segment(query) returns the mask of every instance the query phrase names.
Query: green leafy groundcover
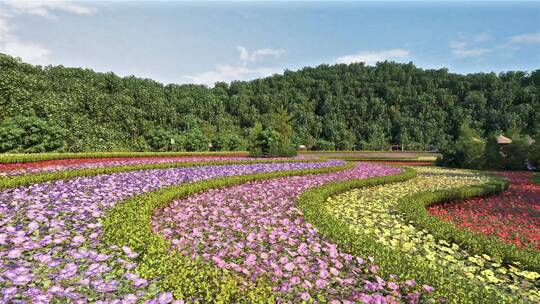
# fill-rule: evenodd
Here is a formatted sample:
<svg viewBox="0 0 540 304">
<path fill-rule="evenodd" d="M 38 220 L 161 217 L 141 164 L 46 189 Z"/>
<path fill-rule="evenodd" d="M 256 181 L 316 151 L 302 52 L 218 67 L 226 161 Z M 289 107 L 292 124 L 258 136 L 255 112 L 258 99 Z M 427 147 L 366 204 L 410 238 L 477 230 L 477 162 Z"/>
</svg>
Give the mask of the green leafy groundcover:
<svg viewBox="0 0 540 304">
<path fill-rule="evenodd" d="M 268 160 L 253 160 L 239 160 L 221 161 L 187 162 L 155 163 L 119 166 L 110 167 L 77 169 L 62 171 L 50 172 L 22 175 L 4 177 L 0 177 L 0 190 L 13 187 L 29 185 L 34 183 L 38 183 L 57 180 L 64 180 L 79 177 L 93 176 L 103 174 L 122 172 L 156 169 L 162 169 L 186 167 L 214 165 L 244 164 L 263 163 L 303 162 L 313 162 L 324 161 L 324 159 L 290 159 Z"/>
<path fill-rule="evenodd" d="M 154 209 L 164 205 L 175 199 L 181 198 L 213 188 L 227 187 L 257 180 L 282 177 L 335 172 L 352 168 L 352 162 L 341 166 L 326 168 L 275 172 L 222 178 L 168 187 L 160 190 L 131 198 L 117 204 L 107 214 L 103 222 L 104 232 L 104 240 L 108 245 L 127 246 L 139 253 L 139 262 L 136 270 L 140 276 L 148 279 L 159 278 L 158 285 L 164 290 L 173 292 L 176 298 L 193 298 L 198 299 L 203 303 L 274 303 L 275 299 L 269 286 L 263 279 L 253 283 L 245 282 L 227 270 L 219 269 L 210 263 L 202 260 L 183 256 L 177 252 L 171 250 L 170 244 L 161 237 L 153 233 L 151 227 L 151 217 Z"/>
<path fill-rule="evenodd" d="M 117 157 L 121 158 L 132 157 L 171 157 L 194 156 L 247 156 L 248 152 L 238 151 L 233 151 L 231 152 L 96 152 L 74 153 L 44 153 L 22 154 L 0 154 L 0 163 L 11 163 L 32 162 L 49 160 L 70 159 L 99 158 L 112 158 Z"/>
<path fill-rule="evenodd" d="M 417 229 L 405 222 L 394 226 L 395 231 L 387 231 L 382 227 L 384 234 L 374 234 L 366 232 L 374 229 L 379 230 L 379 226 L 388 224 L 382 219 L 377 222 L 376 212 L 384 212 L 385 219 L 391 222 L 399 221 L 396 216 L 383 209 L 384 202 L 373 202 L 372 206 L 366 206 L 366 193 L 352 193 L 359 190 L 350 190 L 356 188 L 409 180 L 415 177 L 413 169 L 407 169 L 403 174 L 372 179 L 330 184 L 314 189 L 303 194 L 300 199 L 300 206 L 307 220 L 313 223 L 322 232 L 355 255 L 369 255 L 374 257 L 386 275 L 397 274 L 404 278 L 413 278 L 418 280 L 422 283 L 436 286 L 436 294 L 446 298 L 452 303 L 513 303 L 525 301 L 521 298 L 512 296 L 508 291 L 503 292 L 492 287 L 500 285 L 489 280 L 496 280 L 498 275 L 510 280 L 516 280 L 536 274 L 525 271 L 520 271 L 512 266 L 500 268 L 497 263 L 496 259 L 486 255 L 478 257 L 471 255 L 466 265 L 459 266 L 460 271 L 455 272 L 456 269 L 438 266 L 448 264 L 444 260 L 435 266 L 428 257 L 417 253 L 408 254 L 407 246 L 415 246 L 415 241 L 428 240 L 430 244 L 424 244 L 420 242 L 419 246 L 430 246 L 452 251 L 460 250 L 457 244 L 450 245 L 446 241 L 444 236 L 436 243 L 434 237 L 426 231 L 418 231 L 419 235 L 416 239 L 405 238 L 393 243 L 402 235 L 408 235 L 399 231 L 410 231 Z M 492 265 L 494 269 L 487 267 L 480 275 L 480 280 L 488 280 L 488 284 L 471 283 L 472 279 L 477 280 L 476 276 L 468 277 L 460 273 L 463 269 L 474 268 L 475 263 Z M 347 201 L 340 205 L 335 203 L 342 195 L 350 193 L 352 197 L 363 197 L 362 210 L 354 209 L 360 207 L 352 205 L 353 201 Z M 402 183 L 398 183 L 394 185 L 362 188 L 369 192 L 373 189 L 399 188 Z M 362 221 L 358 223 L 338 208 L 346 208 L 355 216 L 360 216 Z M 450 264 L 453 257 L 451 253 L 447 253 L 443 258 L 448 258 Z M 391 196 L 394 190 L 385 190 Z M 478 182 L 489 180 L 485 177 Z M 412 180 L 402 184 L 411 183 L 416 183 Z M 476 267 L 480 272 L 484 267 Z M 468 192 L 468 195 L 480 194 Z M 505 272 L 496 274 L 492 271 Z M 390 235 L 398 235 L 395 239 Z M 373 221 L 369 222 L 371 216 Z"/>
</svg>

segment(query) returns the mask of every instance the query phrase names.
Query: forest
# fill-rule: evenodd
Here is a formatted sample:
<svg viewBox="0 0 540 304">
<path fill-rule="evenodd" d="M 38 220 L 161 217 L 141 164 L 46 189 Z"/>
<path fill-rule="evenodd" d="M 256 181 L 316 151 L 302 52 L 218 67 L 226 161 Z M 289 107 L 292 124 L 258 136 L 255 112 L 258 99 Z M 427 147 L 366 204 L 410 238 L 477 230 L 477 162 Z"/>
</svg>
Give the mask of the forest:
<svg viewBox="0 0 540 304">
<path fill-rule="evenodd" d="M 141 151 L 169 151 L 246 150 L 252 129 L 286 123 L 292 127 L 292 143 L 316 150 L 384 149 L 390 144 L 399 144 L 441 148 L 456 143 L 461 125 L 466 125 L 483 138 L 513 130 L 535 137 L 540 133 L 540 70 L 529 72 L 516 71 L 500 73 L 454 74 L 445 69 L 428 70 L 419 68 L 412 63 L 381 62 L 372 67 L 362 63 L 330 65 L 319 65 L 251 81 L 235 81 L 229 84 L 220 82 L 211 88 L 192 84 L 162 84 L 152 80 L 133 77 L 120 77 L 112 73 L 99 73 L 89 69 L 32 65 L 10 56 L 0 54 L 0 152 L 64 152 L 132 150 Z"/>
</svg>

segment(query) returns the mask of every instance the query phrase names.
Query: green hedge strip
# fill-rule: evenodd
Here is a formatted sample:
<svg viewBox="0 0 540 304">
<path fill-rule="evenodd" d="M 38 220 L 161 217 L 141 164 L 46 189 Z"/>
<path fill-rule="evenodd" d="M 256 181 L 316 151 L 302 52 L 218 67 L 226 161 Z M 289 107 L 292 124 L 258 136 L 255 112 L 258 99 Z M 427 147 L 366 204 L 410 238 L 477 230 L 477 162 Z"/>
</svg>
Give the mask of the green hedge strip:
<svg viewBox="0 0 540 304">
<path fill-rule="evenodd" d="M 248 152 L 244 151 L 223 151 L 201 152 L 136 152 L 121 151 L 117 152 L 95 152 L 73 153 L 43 153 L 21 154 L 0 154 L 0 163 L 18 163 L 44 161 L 49 160 L 72 159 L 97 158 L 111 158 L 118 157 L 122 158 L 149 157 L 179 157 L 202 156 L 248 156 Z M 335 158 L 349 158 L 352 160 L 370 160 L 419 161 L 418 157 L 433 156 L 438 154 L 421 152 L 415 157 L 400 157 L 370 156 L 370 154 L 380 154 L 382 151 L 302 151 L 298 154 L 305 155 L 310 155 Z M 393 155 L 398 155 L 403 152 L 383 152 Z M 333 156 L 334 154 L 344 154 L 347 156 Z"/>
<path fill-rule="evenodd" d="M 457 228 L 453 223 L 443 221 L 429 213 L 426 208 L 432 205 L 450 201 L 457 201 L 475 197 L 486 196 L 498 193 L 508 188 L 508 179 L 490 175 L 490 181 L 485 184 L 474 186 L 469 186 L 455 189 L 433 192 L 427 191 L 403 198 L 398 203 L 398 209 L 404 216 L 408 220 L 412 222 L 415 226 L 428 231 L 437 239 L 443 239 L 448 240 L 466 248 L 472 253 L 478 255 L 485 254 L 502 259 L 505 263 L 518 262 L 521 267 L 531 271 L 540 272 L 540 252 L 531 248 L 520 248 L 513 244 L 506 243 L 494 237 L 489 236 L 469 230 Z"/>
<path fill-rule="evenodd" d="M 227 177 L 191 183 L 172 186 L 131 198 L 117 204 L 106 214 L 103 222 L 105 243 L 111 245 L 128 246 L 139 253 L 137 271 L 141 276 L 149 279 L 159 277 L 160 288 L 173 292 L 176 298 L 191 299 L 197 298 L 202 303 L 274 303 L 275 299 L 268 284 L 263 280 L 258 281 L 248 288 L 242 285 L 241 280 L 229 271 L 216 268 L 213 264 L 199 259 L 193 259 L 186 257 L 171 249 L 170 245 L 166 240 L 152 232 L 151 225 L 151 218 L 153 210 L 167 204 L 173 200 L 181 198 L 214 188 L 228 187 L 252 181 L 282 177 L 335 172 L 352 168 L 354 163 L 347 163 L 341 166 L 313 169 L 284 171 Z"/>
<path fill-rule="evenodd" d="M 4 177 L 0 177 L 0 190 L 14 187 L 30 185 L 31 184 L 57 180 L 64 180 L 79 177 L 84 177 L 123 172 L 156 169 L 163 169 L 198 166 L 222 165 L 241 164 L 270 163 L 305 162 L 315 162 L 324 161 L 324 159 L 302 159 L 258 160 L 241 160 L 219 161 L 179 162 L 164 163 L 144 164 L 118 166 L 97 168 L 86 168 L 61 171 L 12 176 Z"/>
<path fill-rule="evenodd" d="M 403 278 L 415 279 L 423 284 L 433 285 L 436 289 L 435 295 L 447 298 L 450 303 L 511 303 L 511 300 L 504 298 L 493 291 L 472 283 L 467 279 L 460 275 L 449 272 L 443 268 L 430 266 L 423 257 L 407 255 L 398 250 L 383 246 L 367 234 L 358 234 L 340 219 L 326 212 L 324 207 L 328 198 L 335 195 L 357 188 L 405 181 L 416 177 L 416 172 L 408 167 L 403 173 L 395 175 L 327 184 L 310 190 L 302 194 L 299 200 L 299 207 L 303 212 L 306 219 L 317 227 L 319 231 L 331 239 L 352 254 L 359 256 L 373 256 L 377 264 L 381 266 L 382 275 L 396 274 Z"/>
<path fill-rule="evenodd" d="M 248 152 L 242 151 L 194 152 L 129 152 L 96 152 L 74 153 L 46 153 L 24 154 L 0 154 L 0 163 L 11 163 L 32 162 L 49 160 L 70 159 L 93 158 L 108 158 L 119 157 L 123 158 L 132 157 L 178 157 L 201 156 L 248 156 Z"/>
</svg>

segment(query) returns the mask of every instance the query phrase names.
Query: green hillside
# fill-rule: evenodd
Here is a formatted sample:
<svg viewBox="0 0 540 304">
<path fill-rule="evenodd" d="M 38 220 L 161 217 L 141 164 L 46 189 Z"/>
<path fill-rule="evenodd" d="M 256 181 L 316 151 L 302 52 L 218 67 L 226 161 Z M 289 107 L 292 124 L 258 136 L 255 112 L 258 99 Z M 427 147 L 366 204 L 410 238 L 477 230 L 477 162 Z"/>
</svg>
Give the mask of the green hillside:
<svg viewBox="0 0 540 304">
<path fill-rule="evenodd" d="M 197 85 L 164 85 L 149 79 L 130 77 L 121 78 L 112 73 L 98 73 L 91 70 L 58 66 L 39 67 L 24 63 L 10 56 L 0 55 L 0 152 L 87 151 L 128 150 L 241 150 L 246 148 L 246 137 L 256 122 L 267 123 L 276 118 L 275 112 L 285 108 L 292 118 L 295 143 L 313 149 L 378 149 L 388 144 L 412 144 L 442 146 L 455 140 L 460 124 L 467 123 L 483 136 L 513 128 L 520 129 L 522 133 L 533 135 L 540 133 L 540 69 L 531 73 L 517 72 L 461 75 L 449 73 L 446 69 L 424 70 L 413 65 L 384 62 L 373 67 L 360 64 L 323 65 L 247 82 L 217 83 L 214 88 Z"/>
</svg>

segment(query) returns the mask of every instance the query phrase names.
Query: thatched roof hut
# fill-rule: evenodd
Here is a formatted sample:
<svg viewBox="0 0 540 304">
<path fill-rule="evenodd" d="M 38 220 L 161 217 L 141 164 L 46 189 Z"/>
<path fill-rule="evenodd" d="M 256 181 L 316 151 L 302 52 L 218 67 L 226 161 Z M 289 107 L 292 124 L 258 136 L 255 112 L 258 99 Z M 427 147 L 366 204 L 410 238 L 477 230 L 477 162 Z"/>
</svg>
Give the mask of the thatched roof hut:
<svg viewBox="0 0 540 304">
<path fill-rule="evenodd" d="M 528 135 L 526 135 L 528 145 L 531 145 L 535 143 L 536 142 L 533 138 Z"/>
<path fill-rule="evenodd" d="M 502 135 L 497 136 L 496 139 L 498 144 L 508 144 L 512 143 L 512 140 L 511 139 L 506 137 L 501 134 Z"/>
</svg>

